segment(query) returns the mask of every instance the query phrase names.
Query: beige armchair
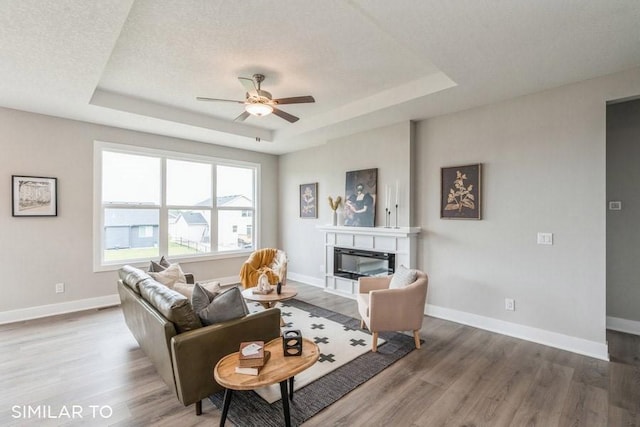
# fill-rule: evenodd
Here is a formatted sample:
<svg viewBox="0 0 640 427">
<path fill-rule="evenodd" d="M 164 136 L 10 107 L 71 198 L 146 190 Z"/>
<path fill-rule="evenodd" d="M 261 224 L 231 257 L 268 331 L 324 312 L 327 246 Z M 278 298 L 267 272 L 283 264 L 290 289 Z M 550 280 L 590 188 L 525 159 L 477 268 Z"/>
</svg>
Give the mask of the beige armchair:
<svg viewBox="0 0 640 427">
<path fill-rule="evenodd" d="M 420 348 L 419 332 L 422 326 L 428 283 L 428 277 L 424 272 L 418 271 L 416 281 L 404 287 L 395 289 L 388 289 L 392 276 L 382 277 L 360 277 L 359 282 L 359 292 L 357 296 L 358 310 L 361 316 L 361 327 L 365 326 L 373 333 L 372 351 L 377 352 L 377 345 L 378 333 L 384 331 L 413 331 L 416 348 Z"/>
</svg>

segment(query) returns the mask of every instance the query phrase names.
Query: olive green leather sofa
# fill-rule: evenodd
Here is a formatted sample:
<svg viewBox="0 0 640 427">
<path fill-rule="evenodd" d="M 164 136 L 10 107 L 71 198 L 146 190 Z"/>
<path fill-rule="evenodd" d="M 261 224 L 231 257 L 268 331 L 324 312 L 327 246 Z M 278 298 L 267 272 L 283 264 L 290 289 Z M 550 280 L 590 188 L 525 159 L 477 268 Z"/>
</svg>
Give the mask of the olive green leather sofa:
<svg viewBox="0 0 640 427">
<path fill-rule="evenodd" d="M 125 266 L 119 270 L 118 291 L 126 324 L 144 352 L 153 363 L 158 373 L 180 402 L 187 406 L 195 403 L 196 415 L 202 414 L 202 400 L 223 389 L 213 378 L 213 367 L 225 355 L 238 351 L 240 342 L 258 340 L 269 341 L 280 336 L 280 310 L 274 308 L 226 322 L 203 327 L 198 317 L 194 312 L 187 297 L 157 282 L 142 270 L 129 266 Z"/>
</svg>

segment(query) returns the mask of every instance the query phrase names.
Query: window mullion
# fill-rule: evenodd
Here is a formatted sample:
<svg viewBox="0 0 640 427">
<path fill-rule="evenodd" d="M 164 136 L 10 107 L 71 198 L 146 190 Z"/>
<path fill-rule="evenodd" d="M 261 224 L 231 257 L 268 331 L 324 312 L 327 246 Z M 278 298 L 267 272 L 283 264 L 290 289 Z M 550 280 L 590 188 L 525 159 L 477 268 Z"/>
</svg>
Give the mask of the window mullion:
<svg viewBox="0 0 640 427">
<path fill-rule="evenodd" d="M 168 255 L 168 249 L 169 245 L 168 238 L 168 218 L 167 195 L 167 159 L 164 155 L 161 159 L 161 172 L 160 176 L 161 182 L 160 207 L 159 220 L 159 250 L 161 255 Z"/>
</svg>

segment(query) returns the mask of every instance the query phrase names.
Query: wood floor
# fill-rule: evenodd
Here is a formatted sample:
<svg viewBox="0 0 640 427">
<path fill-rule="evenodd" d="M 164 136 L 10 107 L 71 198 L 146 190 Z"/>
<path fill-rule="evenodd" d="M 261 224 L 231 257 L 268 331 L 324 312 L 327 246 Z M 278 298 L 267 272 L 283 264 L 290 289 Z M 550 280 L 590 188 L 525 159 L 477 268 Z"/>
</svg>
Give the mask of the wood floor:
<svg viewBox="0 0 640 427">
<path fill-rule="evenodd" d="M 612 362 L 605 362 L 544 346 L 425 316 L 421 336 L 426 341 L 421 349 L 414 351 L 307 422 L 308 426 L 640 426 L 640 337 L 614 332 L 608 334 Z M 219 425 L 220 413 L 208 400 L 203 402 L 203 416 L 195 416 L 193 407 L 183 407 L 168 390 L 125 326 L 120 308 L 114 307 L 0 326 L 0 425 L 25 425 L 208 426 Z M 357 313 L 354 301 L 328 294 L 317 288 L 297 284 L 300 299 L 355 317 Z M 65 407 L 71 415 L 74 409 L 83 416 L 72 419 L 63 412 L 58 419 L 38 417 L 24 408 L 30 406 L 57 416 Z"/>
</svg>

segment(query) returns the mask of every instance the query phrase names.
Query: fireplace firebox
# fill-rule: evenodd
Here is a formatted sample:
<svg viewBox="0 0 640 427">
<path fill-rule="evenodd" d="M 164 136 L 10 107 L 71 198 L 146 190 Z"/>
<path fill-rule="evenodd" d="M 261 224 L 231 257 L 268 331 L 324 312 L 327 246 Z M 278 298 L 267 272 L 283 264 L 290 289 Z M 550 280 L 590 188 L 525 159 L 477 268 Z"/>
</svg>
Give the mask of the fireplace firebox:
<svg viewBox="0 0 640 427">
<path fill-rule="evenodd" d="M 395 270 L 395 254 L 391 253 L 334 247 L 334 276 L 357 280 L 357 278 L 365 276 L 385 276 L 393 274 Z"/>
</svg>

